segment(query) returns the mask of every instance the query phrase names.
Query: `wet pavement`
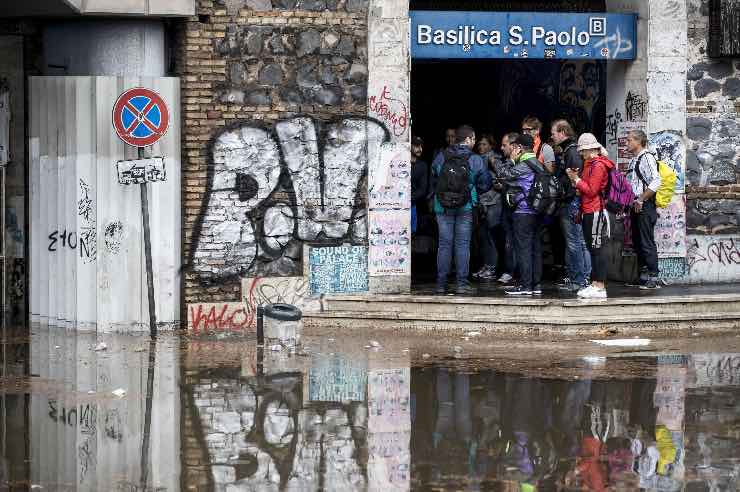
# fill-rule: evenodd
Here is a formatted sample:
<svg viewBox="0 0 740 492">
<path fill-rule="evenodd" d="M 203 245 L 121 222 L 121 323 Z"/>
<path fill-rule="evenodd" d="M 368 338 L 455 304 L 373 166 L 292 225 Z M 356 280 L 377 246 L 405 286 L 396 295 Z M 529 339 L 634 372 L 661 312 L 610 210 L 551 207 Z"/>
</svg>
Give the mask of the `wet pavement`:
<svg viewBox="0 0 740 492">
<path fill-rule="evenodd" d="M 551 340 L 544 338 L 505 340 L 476 332 L 442 335 L 397 334 L 346 335 L 330 330 L 310 334 L 296 353 L 270 346 L 259 349 L 250 338 L 192 338 L 164 333 L 153 343 L 146 337 L 87 333 L 34 325 L 29 336 L 6 337 L 2 346 L 0 490 L 91 490 L 337 491 L 454 490 L 508 491 L 551 490 L 737 490 L 740 471 L 740 337 L 734 336 L 612 341 L 611 347 L 583 339 Z"/>
</svg>

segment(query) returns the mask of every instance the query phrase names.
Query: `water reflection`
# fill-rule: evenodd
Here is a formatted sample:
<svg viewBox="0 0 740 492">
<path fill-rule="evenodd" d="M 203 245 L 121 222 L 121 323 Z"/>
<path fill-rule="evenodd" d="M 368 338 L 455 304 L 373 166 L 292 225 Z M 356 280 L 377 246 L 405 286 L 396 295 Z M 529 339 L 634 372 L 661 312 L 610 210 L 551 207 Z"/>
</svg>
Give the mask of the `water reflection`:
<svg viewBox="0 0 740 492">
<path fill-rule="evenodd" d="M 585 358 L 578 356 L 552 364 L 523 363 L 513 355 L 510 360 L 415 359 L 400 348 L 369 347 L 351 336 L 340 340 L 306 337 L 306 351 L 258 351 L 253 340 L 207 340 L 161 337 L 152 345 L 147 337 L 104 335 L 35 326 L 30 341 L 30 379 L 3 377 L 0 480 L 11 490 L 129 490 L 302 491 L 527 490 L 737 490 L 740 467 L 740 354 L 622 354 Z"/>
</svg>

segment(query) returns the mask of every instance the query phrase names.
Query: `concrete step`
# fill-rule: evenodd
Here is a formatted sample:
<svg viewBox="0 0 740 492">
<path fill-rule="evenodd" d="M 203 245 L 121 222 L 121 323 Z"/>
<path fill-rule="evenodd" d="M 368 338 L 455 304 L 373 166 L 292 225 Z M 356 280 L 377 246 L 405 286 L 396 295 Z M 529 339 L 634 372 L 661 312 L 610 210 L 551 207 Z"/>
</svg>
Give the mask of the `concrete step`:
<svg viewBox="0 0 740 492">
<path fill-rule="evenodd" d="M 474 330 L 497 333 L 504 337 L 521 335 L 536 336 L 550 335 L 554 336 L 607 335 L 623 334 L 627 336 L 647 334 L 666 337 L 697 332 L 702 334 L 735 332 L 740 329 L 740 311 L 689 313 L 676 312 L 650 316 L 622 314 L 605 317 L 581 316 L 575 317 L 505 316 L 455 315 L 419 314 L 361 311 L 326 311 L 315 313 L 304 313 L 304 325 L 308 327 L 329 327 L 353 330 L 374 329 L 428 331 L 452 331 L 456 332 Z"/>
<path fill-rule="evenodd" d="M 323 303 L 325 313 L 351 313 L 364 317 L 371 313 L 386 319 L 392 318 L 425 320 L 429 319 L 450 320 L 470 319 L 500 322 L 507 320 L 534 323 L 567 324 L 575 320 L 593 321 L 606 320 L 617 323 L 633 321 L 637 319 L 669 319 L 673 316 L 682 316 L 719 315 L 725 313 L 740 313 L 740 294 L 722 294 L 679 296 L 623 297 L 594 300 L 528 298 L 498 298 L 442 296 L 396 295 L 375 295 L 366 296 L 327 296 Z"/>
</svg>

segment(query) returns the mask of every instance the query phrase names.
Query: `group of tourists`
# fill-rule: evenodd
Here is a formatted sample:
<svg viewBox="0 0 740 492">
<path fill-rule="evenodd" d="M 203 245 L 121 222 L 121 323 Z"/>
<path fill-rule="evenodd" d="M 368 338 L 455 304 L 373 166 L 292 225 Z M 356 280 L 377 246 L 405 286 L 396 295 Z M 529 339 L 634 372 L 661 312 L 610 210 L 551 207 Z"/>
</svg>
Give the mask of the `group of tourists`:
<svg viewBox="0 0 740 492">
<path fill-rule="evenodd" d="M 654 230 L 657 220 L 656 196 L 662 181 L 658 160 L 648 149 L 647 134 L 638 130 L 629 132 L 627 144 L 632 156 L 628 169 L 620 171 L 596 137 L 589 132 L 577 136 L 569 122 L 562 119 L 551 122 L 551 145 L 541 140 L 542 124 L 537 117 L 527 117 L 522 122 L 521 131 L 506 133 L 498 144 L 490 134 L 477 137 L 473 128 L 466 125 L 447 130 L 445 147 L 436 151 L 430 169 L 422 159 L 423 141 L 418 137 L 412 138 L 412 230 L 416 229 L 416 209 L 424 201 L 431 200 L 438 228 L 436 293 L 468 295 L 475 292 L 469 278 L 472 236 L 478 234 L 484 266 L 471 276 L 482 281 L 497 281 L 507 286 L 506 294 L 513 296 L 542 295 L 544 229 L 562 241 L 566 276 L 557 283 L 560 289 L 574 293 L 581 299 L 607 298 L 607 251 L 616 215 L 629 227 L 640 273 L 636 286 L 642 289 L 658 289 L 658 261 Z M 453 290 L 447 288 L 454 260 L 455 282 Z"/>
</svg>

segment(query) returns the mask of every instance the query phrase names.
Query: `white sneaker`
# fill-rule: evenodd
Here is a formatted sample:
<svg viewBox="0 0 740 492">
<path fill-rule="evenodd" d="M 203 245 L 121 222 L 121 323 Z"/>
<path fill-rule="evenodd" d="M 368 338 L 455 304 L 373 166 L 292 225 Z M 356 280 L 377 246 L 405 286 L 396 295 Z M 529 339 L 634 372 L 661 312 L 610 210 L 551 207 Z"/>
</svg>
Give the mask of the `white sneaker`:
<svg viewBox="0 0 740 492">
<path fill-rule="evenodd" d="M 598 288 L 591 286 L 579 292 L 577 296 L 583 299 L 603 299 L 607 298 L 607 291 L 603 288 Z"/>
<path fill-rule="evenodd" d="M 512 276 L 506 272 L 499 277 L 497 281 L 504 284 L 508 283 L 512 280 Z"/>
<path fill-rule="evenodd" d="M 594 288 L 590 285 L 586 285 L 588 286 L 584 287 L 577 291 L 577 295 L 578 297 L 582 297 L 592 290 Z"/>
</svg>

